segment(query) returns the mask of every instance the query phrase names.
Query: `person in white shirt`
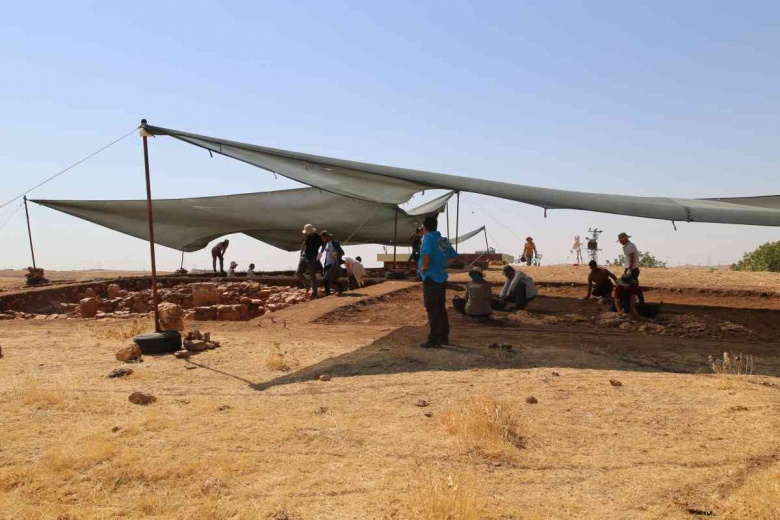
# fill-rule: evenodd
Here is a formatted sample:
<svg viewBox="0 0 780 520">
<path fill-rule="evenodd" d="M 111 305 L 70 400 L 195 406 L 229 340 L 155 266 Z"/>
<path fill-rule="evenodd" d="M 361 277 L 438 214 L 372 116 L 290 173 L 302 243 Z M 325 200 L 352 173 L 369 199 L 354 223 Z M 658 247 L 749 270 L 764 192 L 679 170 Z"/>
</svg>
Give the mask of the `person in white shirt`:
<svg viewBox="0 0 780 520">
<path fill-rule="evenodd" d="M 347 256 L 342 257 L 343 266 L 347 271 L 348 280 L 353 277 L 361 288 L 364 286 L 364 278 L 367 272 L 361 262 L 363 260 L 359 256 L 354 258 Z"/>
<path fill-rule="evenodd" d="M 535 297 L 538 293 L 538 289 L 535 285 L 533 278 L 519 270 L 515 270 L 512 266 L 506 265 L 503 269 L 503 273 L 507 279 L 498 298 L 493 301 L 493 308 L 497 310 L 513 310 L 525 308 Z"/>
<path fill-rule="evenodd" d="M 246 276 L 248 277 L 252 277 L 256 275 L 255 270 L 254 272 L 255 264 L 251 263 L 250 263 L 246 272 Z"/>
<path fill-rule="evenodd" d="M 236 275 L 236 267 L 238 266 L 237 262 L 233 261 L 232 261 L 228 270 L 227 275 L 229 277 L 235 277 Z"/>
<path fill-rule="evenodd" d="M 639 286 L 640 269 L 639 268 L 639 253 L 635 244 L 629 240 L 632 237 L 623 231 L 618 236 L 618 242 L 622 245 L 625 261 L 624 265 L 625 269 L 624 273 L 630 274 Z M 638 298 L 640 304 L 644 304 L 644 297 L 640 287 Z"/>
</svg>

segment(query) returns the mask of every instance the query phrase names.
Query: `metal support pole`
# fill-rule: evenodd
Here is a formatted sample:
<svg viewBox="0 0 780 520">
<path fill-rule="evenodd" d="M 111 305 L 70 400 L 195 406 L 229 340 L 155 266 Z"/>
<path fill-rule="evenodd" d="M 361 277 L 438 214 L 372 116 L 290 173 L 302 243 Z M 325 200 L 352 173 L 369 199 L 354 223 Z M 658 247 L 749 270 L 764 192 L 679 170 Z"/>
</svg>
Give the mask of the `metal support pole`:
<svg viewBox="0 0 780 520">
<path fill-rule="evenodd" d="M 397 270 L 397 235 L 398 213 L 398 206 L 395 207 L 394 226 L 393 251 L 393 268 Z"/>
<path fill-rule="evenodd" d="M 142 132 L 142 138 L 144 155 L 145 177 L 146 182 L 147 202 L 149 229 L 150 257 L 151 257 L 151 277 L 153 304 L 154 313 L 155 331 L 160 333 L 160 325 L 158 304 L 157 285 L 155 247 L 153 216 L 153 210 L 151 194 L 150 171 L 149 165 L 148 146 L 146 133 Z M 141 123 L 142 131 L 147 122 L 147 121 L 142 118 Z"/>
<path fill-rule="evenodd" d="M 184 257 L 184 251 L 182 251 L 181 260 L 180 270 L 181 269 L 183 269 Z"/>
<path fill-rule="evenodd" d="M 483 231 L 485 235 L 486 249 L 486 254 L 489 254 L 489 249 L 488 238 L 486 228 L 484 228 Z"/>
<path fill-rule="evenodd" d="M 31 233 L 30 222 L 28 208 L 27 199 L 26 194 L 23 198 L 25 209 L 27 225 L 29 241 L 30 245 L 32 260 L 33 268 L 37 268 L 34 253 L 33 243 Z"/>
<path fill-rule="evenodd" d="M 449 207 L 449 199 L 446 204 L 446 211 L 447 231 L 447 238 L 449 239 L 451 238 L 450 229 Z"/>
<path fill-rule="evenodd" d="M 459 235 L 459 211 L 460 191 L 456 192 L 457 197 L 456 210 L 456 222 L 455 226 L 456 232 L 456 239 Z M 460 246 L 456 242 L 455 247 L 456 253 L 458 253 L 458 247 Z"/>
</svg>

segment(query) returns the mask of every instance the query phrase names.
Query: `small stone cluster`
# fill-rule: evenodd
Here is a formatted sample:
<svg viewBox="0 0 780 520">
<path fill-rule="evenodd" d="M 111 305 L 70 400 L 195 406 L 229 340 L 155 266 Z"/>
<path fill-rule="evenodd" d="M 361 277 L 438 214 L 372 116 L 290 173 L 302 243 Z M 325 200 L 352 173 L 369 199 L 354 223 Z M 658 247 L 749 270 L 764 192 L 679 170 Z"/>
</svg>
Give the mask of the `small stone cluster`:
<svg viewBox="0 0 780 520">
<path fill-rule="evenodd" d="M 184 338 L 182 349 L 174 353 L 175 357 L 180 358 L 189 358 L 192 354 L 214 349 L 221 347 L 220 346 L 220 342 L 211 339 L 211 336 L 209 332 L 203 333 L 196 329 L 187 333 L 187 334 Z"/>
<path fill-rule="evenodd" d="M 265 315 L 308 300 L 309 296 L 307 290 L 282 286 L 269 286 L 250 281 L 224 283 L 206 282 L 181 284 L 171 288 L 158 288 L 158 295 L 160 302 L 159 308 L 164 330 L 184 330 L 183 320 L 200 320 L 241 321 Z M 93 288 L 88 288 L 80 296 L 78 303 L 57 303 L 58 314 L 37 314 L 10 310 L 0 314 L 0 320 L 19 319 L 35 319 L 42 320 L 88 318 L 102 319 L 107 318 L 129 319 L 148 314 L 152 309 L 152 289 L 136 291 L 122 290 L 118 284 L 109 284 L 106 288 L 106 299 L 99 296 Z"/>
</svg>

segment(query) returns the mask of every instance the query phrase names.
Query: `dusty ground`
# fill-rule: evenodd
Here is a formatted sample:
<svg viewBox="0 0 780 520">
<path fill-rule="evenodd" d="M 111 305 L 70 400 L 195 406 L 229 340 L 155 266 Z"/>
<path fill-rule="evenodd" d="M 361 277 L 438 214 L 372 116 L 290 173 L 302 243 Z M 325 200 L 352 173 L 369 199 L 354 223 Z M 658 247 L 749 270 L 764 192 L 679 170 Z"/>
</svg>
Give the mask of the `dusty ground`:
<svg viewBox="0 0 780 520">
<path fill-rule="evenodd" d="M 246 518 L 357 519 L 444 518 L 444 504 L 455 504 L 449 518 L 709 518 L 780 518 L 780 472 L 780 298 L 753 295 L 731 296 L 670 291 L 682 285 L 671 270 L 645 273 L 653 298 L 664 296 L 665 331 L 611 328 L 598 325 L 599 303 L 578 301 L 582 287 L 548 287 L 529 309 L 483 326 L 452 314 L 454 348 L 430 351 L 415 347 L 426 335 L 418 287 L 407 282 L 390 282 L 351 294 L 308 302 L 250 323 L 197 323 L 225 345 L 187 361 L 147 356 L 126 379 L 107 379 L 108 372 L 121 365 L 112 355 L 133 331 L 125 322 L 0 322 L 0 518 Z M 718 376 L 709 369 L 707 357 L 725 351 L 753 355 L 756 376 Z M 458 425 L 483 422 L 492 410 L 514 433 L 494 446 L 458 430 Z M 777 293 L 780 283 L 764 286 L 764 279 L 727 272 L 716 287 Z M 137 388 L 156 394 L 158 401 L 147 407 L 130 404 L 126 397 Z M 582 273 L 540 269 L 533 276 L 578 282 Z M 268 368 L 269 354 L 291 366 L 286 373 Z M 470 402 L 496 404 L 475 415 Z M 746 328 L 732 333 L 720 327 L 726 321 Z M 511 351 L 487 347 L 493 342 L 513 345 Z"/>
</svg>

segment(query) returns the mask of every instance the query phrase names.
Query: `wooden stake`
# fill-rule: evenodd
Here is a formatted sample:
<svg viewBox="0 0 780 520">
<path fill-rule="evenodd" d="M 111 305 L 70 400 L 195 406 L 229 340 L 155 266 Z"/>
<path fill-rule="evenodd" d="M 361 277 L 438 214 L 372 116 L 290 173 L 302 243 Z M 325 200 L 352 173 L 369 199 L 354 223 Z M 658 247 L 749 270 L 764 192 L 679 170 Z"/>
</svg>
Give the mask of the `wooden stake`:
<svg viewBox="0 0 780 520">
<path fill-rule="evenodd" d="M 149 237 L 151 264 L 151 278 L 155 327 L 155 331 L 160 333 L 160 324 L 158 304 L 156 268 L 155 247 L 153 216 L 153 208 L 152 201 L 147 137 L 145 132 L 142 132 L 142 138 L 144 155 L 145 177 L 146 182 L 147 202 L 149 229 Z M 141 123 L 142 131 L 147 121 L 142 118 Z"/>
</svg>

